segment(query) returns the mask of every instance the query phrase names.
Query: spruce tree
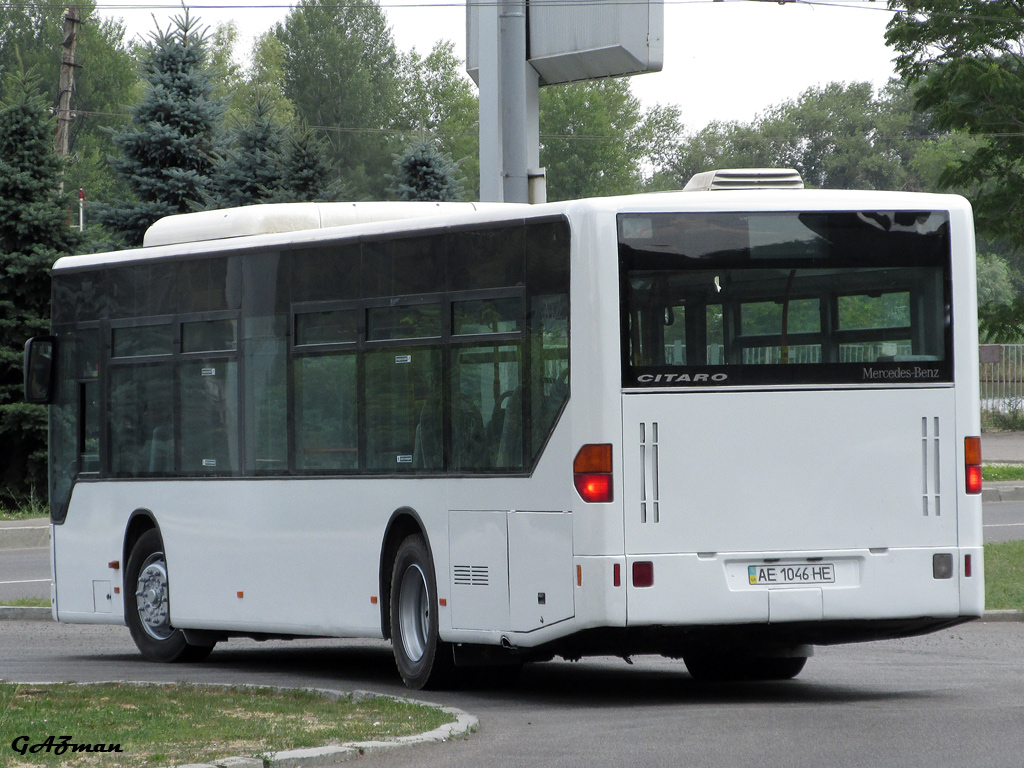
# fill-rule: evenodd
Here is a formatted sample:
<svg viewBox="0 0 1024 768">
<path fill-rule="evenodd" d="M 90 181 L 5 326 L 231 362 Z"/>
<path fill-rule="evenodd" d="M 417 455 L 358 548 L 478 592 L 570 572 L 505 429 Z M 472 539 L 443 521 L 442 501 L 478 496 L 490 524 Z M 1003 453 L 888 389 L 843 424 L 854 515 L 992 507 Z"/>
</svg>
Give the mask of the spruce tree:
<svg viewBox="0 0 1024 768">
<path fill-rule="evenodd" d="M 200 209 L 211 190 L 211 178 L 219 162 L 219 128 L 225 108 L 223 101 L 214 97 L 214 74 L 208 67 L 208 36 L 186 10 L 183 16 L 174 17 L 168 30 L 155 32 L 146 47 L 143 76 L 147 84 L 142 102 L 131 109 L 132 123 L 113 137 L 121 155 L 111 160 L 115 170 L 127 182 L 135 197 L 134 201 L 101 209 L 99 217 L 102 223 L 129 245 L 141 245 L 146 228 L 160 217 Z"/>
<path fill-rule="evenodd" d="M 46 499 L 46 407 L 23 403 L 23 346 L 29 337 L 48 333 L 50 305 L 49 269 L 57 258 L 72 252 L 78 240 L 77 232 L 68 226 L 66 201 L 60 192 L 62 165 L 53 150 L 54 122 L 46 101 L 40 94 L 38 78 L 19 70 L 3 79 L 4 100 L 0 103 L 0 504 L 21 504 L 31 495 Z"/>
<path fill-rule="evenodd" d="M 410 149 L 406 156 L 395 156 L 396 173 L 391 177 L 392 184 L 389 190 L 402 200 L 441 201 L 462 201 L 463 191 L 461 181 L 457 178 L 458 166 L 446 153 L 439 152 L 433 144 L 425 143 Z"/>
<path fill-rule="evenodd" d="M 283 152 L 280 170 L 281 175 L 273 198 L 273 202 L 296 202 L 333 201 L 339 199 L 346 190 L 330 160 L 327 142 L 311 129 L 301 124 L 288 135 Z"/>
<path fill-rule="evenodd" d="M 214 177 L 212 200 L 213 207 L 235 207 L 269 201 L 279 185 L 283 163 L 282 153 L 284 130 L 275 119 L 273 106 L 266 97 L 257 96 L 245 121 L 237 124 L 230 134 L 230 146 L 225 152 L 224 162 L 220 165 Z"/>
</svg>

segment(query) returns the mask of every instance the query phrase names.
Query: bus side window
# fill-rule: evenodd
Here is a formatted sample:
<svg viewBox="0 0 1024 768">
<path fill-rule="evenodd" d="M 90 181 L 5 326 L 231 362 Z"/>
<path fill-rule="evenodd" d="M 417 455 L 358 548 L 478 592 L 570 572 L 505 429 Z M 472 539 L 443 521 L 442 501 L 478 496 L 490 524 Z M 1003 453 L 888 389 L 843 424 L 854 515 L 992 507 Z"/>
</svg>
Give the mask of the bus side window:
<svg viewBox="0 0 1024 768">
<path fill-rule="evenodd" d="M 518 467 L 522 465 L 520 449 L 514 459 L 502 453 L 503 436 L 514 431 L 518 436 L 518 444 L 521 448 L 521 410 L 510 407 L 514 398 L 521 398 L 521 379 L 520 348 L 518 344 L 457 347 L 453 352 L 452 409 L 453 422 L 452 437 L 451 468 L 455 470 Z"/>
</svg>

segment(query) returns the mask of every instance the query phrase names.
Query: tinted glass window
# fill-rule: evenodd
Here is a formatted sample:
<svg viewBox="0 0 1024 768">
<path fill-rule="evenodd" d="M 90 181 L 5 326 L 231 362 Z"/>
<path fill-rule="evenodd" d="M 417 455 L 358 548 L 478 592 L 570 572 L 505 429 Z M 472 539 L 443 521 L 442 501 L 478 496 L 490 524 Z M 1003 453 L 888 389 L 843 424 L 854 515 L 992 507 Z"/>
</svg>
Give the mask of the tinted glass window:
<svg viewBox="0 0 1024 768">
<path fill-rule="evenodd" d="M 367 310 L 367 340 L 387 340 L 438 337 L 442 334 L 442 309 L 439 303 L 389 307 L 374 307 Z"/>
<path fill-rule="evenodd" d="M 181 364 L 179 369 L 181 413 L 181 469 L 188 474 L 223 474 L 237 472 L 240 466 L 237 415 L 238 366 L 235 361 L 222 360 L 192 361 Z"/>
<path fill-rule="evenodd" d="M 521 350 L 519 345 L 461 347 L 453 350 L 452 389 L 452 448 L 451 465 L 453 469 L 477 470 L 495 468 L 522 468 L 522 405 Z"/>
<path fill-rule="evenodd" d="M 230 351 L 237 350 L 237 321 L 233 319 L 187 322 L 182 324 L 182 352 L 195 352 Z"/>
<path fill-rule="evenodd" d="M 346 354 L 311 356 L 297 359 L 294 364 L 295 400 L 295 466 L 297 470 L 352 471 L 359 468 L 358 434 L 357 355 L 353 353 Z"/>
<path fill-rule="evenodd" d="M 775 383 L 900 383 L 950 381 L 952 373 L 948 216 L 945 212 L 844 212 L 834 213 L 683 214 L 619 215 L 623 305 L 624 386 L 670 386 Z"/>
<path fill-rule="evenodd" d="M 422 347 L 412 348 L 390 347 L 366 353 L 366 417 L 367 469 L 393 472 L 439 469 L 444 467 L 444 429 L 441 366 L 441 353 L 439 349 Z"/>
<path fill-rule="evenodd" d="M 111 441 L 110 451 L 111 471 L 115 476 L 131 476 L 173 473 L 175 469 L 173 366 L 168 364 L 111 367 L 109 374 L 110 383 L 108 404 Z"/>
<path fill-rule="evenodd" d="M 358 339 L 358 312 L 355 308 L 318 312 L 307 312 L 296 315 L 295 344 L 300 345 L 309 345 L 343 343 L 355 343 Z"/>
<path fill-rule="evenodd" d="M 506 298 L 463 301 L 453 301 L 453 334 L 460 335 L 506 333 L 517 333 L 520 329 L 520 317 L 522 310 L 522 299 L 517 298 Z"/>
<path fill-rule="evenodd" d="M 112 328 L 112 357 L 133 357 L 157 355 L 170 355 L 173 351 L 174 326 L 169 323 L 158 325 Z"/>
</svg>

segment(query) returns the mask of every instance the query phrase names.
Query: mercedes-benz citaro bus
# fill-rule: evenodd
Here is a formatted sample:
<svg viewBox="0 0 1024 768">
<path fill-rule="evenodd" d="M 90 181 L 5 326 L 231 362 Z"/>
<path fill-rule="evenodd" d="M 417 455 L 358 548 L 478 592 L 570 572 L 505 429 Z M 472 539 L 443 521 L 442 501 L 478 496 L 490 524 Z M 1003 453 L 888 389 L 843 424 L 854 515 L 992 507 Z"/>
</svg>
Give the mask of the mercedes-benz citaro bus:
<svg viewBox="0 0 1024 768">
<path fill-rule="evenodd" d="M 27 396 L 50 406 L 53 614 L 61 622 L 125 624 L 145 658 L 164 662 L 199 659 L 229 637 L 390 637 L 400 675 L 413 688 L 452 683 L 474 666 L 600 655 L 658 654 L 682 660 L 697 679 L 784 679 L 798 675 L 814 646 L 921 634 L 977 618 L 984 610 L 975 257 L 971 208 L 957 195 L 807 190 L 793 172 L 702 173 L 683 191 L 533 205 L 400 203 L 265 205 L 168 217 L 154 224 L 141 249 L 63 258 L 52 269 L 52 335 L 27 344 Z"/>
</svg>

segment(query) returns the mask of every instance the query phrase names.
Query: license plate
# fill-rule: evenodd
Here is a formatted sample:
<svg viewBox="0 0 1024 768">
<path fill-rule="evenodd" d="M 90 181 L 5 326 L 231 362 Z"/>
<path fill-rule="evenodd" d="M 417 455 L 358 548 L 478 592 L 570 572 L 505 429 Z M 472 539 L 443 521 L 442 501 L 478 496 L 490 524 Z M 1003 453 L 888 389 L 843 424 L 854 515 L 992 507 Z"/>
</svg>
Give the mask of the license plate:
<svg viewBox="0 0 1024 768">
<path fill-rule="evenodd" d="M 748 572 L 749 584 L 758 586 L 769 585 L 815 584 L 835 583 L 835 568 L 833 563 L 809 563 L 800 564 L 748 565 Z"/>
</svg>

